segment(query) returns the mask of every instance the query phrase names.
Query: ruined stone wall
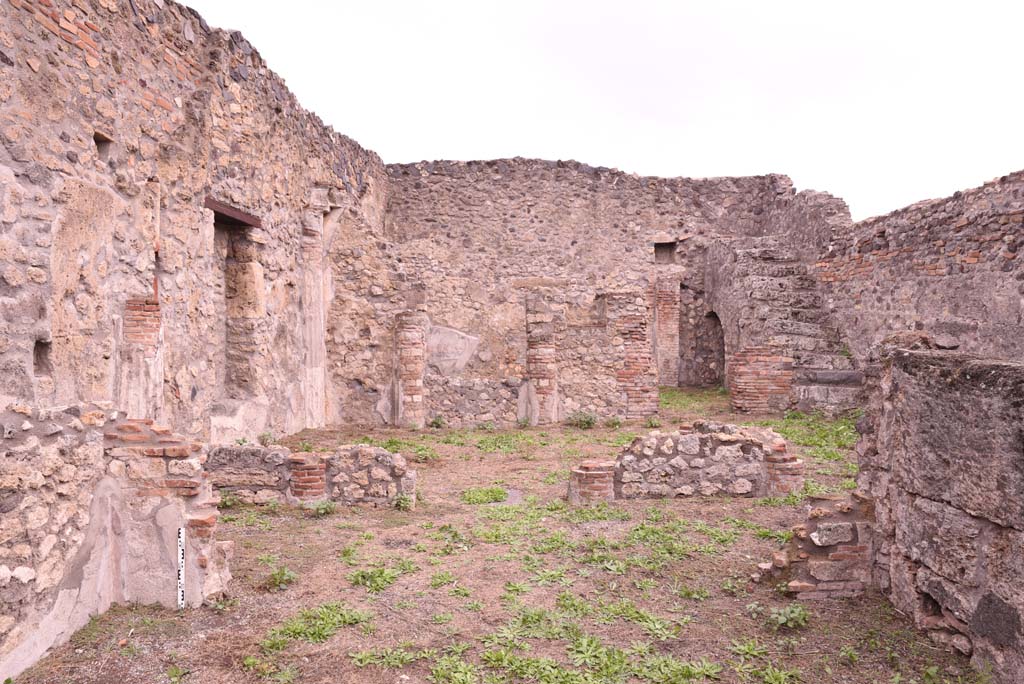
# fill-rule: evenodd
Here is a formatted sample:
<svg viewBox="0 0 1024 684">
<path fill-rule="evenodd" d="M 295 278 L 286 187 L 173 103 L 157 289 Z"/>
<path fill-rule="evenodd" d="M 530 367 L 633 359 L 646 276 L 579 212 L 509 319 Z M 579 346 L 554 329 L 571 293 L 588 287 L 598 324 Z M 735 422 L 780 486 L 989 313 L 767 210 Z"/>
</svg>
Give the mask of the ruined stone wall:
<svg viewBox="0 0 1024 684">
<path fill-rule="evenodd" d="M 853 353 L 862 360 L 887 335 L 902 331 L 925 330 L 948 346 L 959 345 L 960 350 L 996 358 L 1014 359 L 1024 357 L 1024 336 L 1020 335 L 1024 312 L 1024 267 L 1018 256 L 1024 244 L 1024 172 L 1017 172 L 982 186 L 942 199 L 922 202 L 884 216 L 868 219 L 836 233 L 817 262 L 815 276 L 822 282 L 832 310 Z"/>
<path fill-rule="evenodd" d="M 523 309 L 538 288 L 564 291 L 568 335 L 553 354 L 563 370 L 558 392 L 565 405 L 561 416 L 579 407 L 608 415 L 620 412 L 615 394 L 622 383 L 616 349 L 603 360 L 594 348 L 606 335 L 592 322 L 607 293 L 641 291 L 648 300 L 645 334 L 662 383 L 677 385 L 680 365 L 680 285 L 687 272 L 704 268 L 675 244 L 707 235 L 760 235 L 765 230 L 768 208 L 794 192 L 788 179 L 778 176 L 726 179 L 665 179 L 643 178 L 575 163 L 514 159 L 489 162 L 440 162 L 390 166 L 386 231 L 405 281 L 403 300 L 417 302 L 434 324 L 464 338 L 459 348 L 469 350 L 457 363 L 428 363 L 425 392 L 429 406 L 455 408 L 463 415 L 507 421 L 516 415 L 515 396 L 529 372 L 531 348 Z M 666 262 L 656 261 L 655 244 L 669 246 Z M 632 363 L 647 363 L 636 353 Z M 635 371 L 646 376 L 652 372 L 645 368 Z M 471 393 L 488 397 L 473 401 Z"/>
<path fill-rule="evenodd" d="M 283 446 L 225 445 L 213 448 L 206 466 L 212 484 L 223 496 L 249 503 L 281 503 L 300 504 L 305 502 L 327 500 L 346 504 L 394 505 L 399 496 L 408 497 L 410 506 L 415 502 L 416 471 L 411 469 L 403 456 L 378 447 L 358 444 L 341 446 L 331 452 L 293 452 Z"/>
<path fill-rule="evenodd" d="M 385 177 L 380 160 L 304 111 L 242 35 L 209 28 L 194 12 L 175 3 L 150 0 L 4 0 L 0 5 L 0 373 L 5 395 L 40 403 L 109 400 L 141 417 L 159 418 L 190 434 L 225 439 L 269 429 L 286 433 L 340 416 L 338 393 L 329 388 L 328 341 L 360 340 L 360 332 L 329 323 L 329 311 L 345 310 L 334 294 L 348 288 L 351 297 L 372 296 L 362 278 L 384 281 L 371 271 L 381 263 L 376 245 L 355 253 L 382 231 Z M 131 301 L 155 305 L 157 353 L 132 334 Z M 256 226 L 225 221 L 203 206 L 208 195 L 254 216 Z M 356 258 L 361 262 L 357 279 L 349 271 Z M 364 343 L 356 353 L 372 356 Z"/>
<path fill-rule="evenodd" d="M 0 441 L 0 625 L 0 672 L 14 677 L 51 647 L 65 641 L 94 615 L 116 603 L 137 602 L 177 606 L 177 533 L 185 529 L 185 603 L 194 607 L 225 588 L 230 544 L 212 540 L 217 520 L 216 498 L 203 474 L 204 449 L 147 422 L 124 420 L 121 412 L 92 404 L 46 409 L 15 405 L 0 413 L 3 437 Z"/>
<path fill-rule="evenodd" d="M 900 350 L 887 355 L 878 390 L 861 428 L 859 485 L 874 498 L 877 520 L 875 547 L 875 580 L 896 605 L 939 642 L 972 654 L 979 668 L 991 664 L 999 682 L 1017 682 L 1024 667 L 1024 569 L 1021 552 L 1024 545 L 1024 369 L 1019 362 L 991 361 L 953 352 Z"/>
<path fill-rule="evenodd" d="M 747 428 L 713 422 L 699 421 L 674 433 L 653 432 L 637 439 L 618 456 L 614 471 L 614 489 L 616 498 L 647 498 L 725 495 L 746 496 L 782 496 L 803 488 L 803 462 L 788 452 L 785 440 L 771 429 Z"/>
<path fill-rule="evenodd" d="M 846 336 L 832 317 L 819 284 L 796 248 L 790 244 L 790 236 L 781 235 L 751 239 L 720 240 L 708 247 L 706 280 L 707 308 L 719 315 L 724 333 L 727 379 L 734 408 L 741 411 L 756 412 L 792 408 L 837 410 L 855 406 L 860 399 L 863 377 L 847 345 Z"/>
<path fill-rule="evenodd" d="M 527 296 L 525 381 L 519 389 L 516 410 L 517 419 L 532 425 L 558 422 L 577 411 L 622 418 L 640 418 L 657 412 L 657 375 L 652 352 L 651 309 L 646 290 L 634 288 L 621 291 L 588 293 L 585 288 L 572 288 L 568 282 L 565 290 L 548 287 L 535 289 Z"/>
</svg>

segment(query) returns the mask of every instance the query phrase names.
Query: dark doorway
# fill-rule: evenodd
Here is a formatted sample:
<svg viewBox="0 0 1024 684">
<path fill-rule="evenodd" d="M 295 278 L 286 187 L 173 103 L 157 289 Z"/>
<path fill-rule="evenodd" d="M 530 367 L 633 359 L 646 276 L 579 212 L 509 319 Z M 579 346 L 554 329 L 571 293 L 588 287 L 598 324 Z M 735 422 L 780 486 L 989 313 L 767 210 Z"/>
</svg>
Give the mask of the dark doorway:
<svg viewBox="0 0 1024 684">
<path fill-rule="evenodd" d="M 695 334 L 695 369 L 697 373 L 697 386 L 723 386 L 725 379 L 725 353 L 724 334 L 721 321 L 715 312 L 709 312 L 700 319 Z"/>
</svg>

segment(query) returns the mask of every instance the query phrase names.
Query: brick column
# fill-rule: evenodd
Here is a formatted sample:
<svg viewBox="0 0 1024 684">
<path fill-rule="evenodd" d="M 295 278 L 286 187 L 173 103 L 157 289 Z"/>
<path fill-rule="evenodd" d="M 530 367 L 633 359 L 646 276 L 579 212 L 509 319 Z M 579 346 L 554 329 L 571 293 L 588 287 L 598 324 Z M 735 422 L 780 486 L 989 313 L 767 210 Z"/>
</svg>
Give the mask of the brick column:
<svg viewBox="0 0 1024 684">
<path fill-rule="evenodd" d="M 577 504 L 600 501 L 614 501 L 614 479 L 615 461 L 588 460 L 582 462 L 571 471 L 568 488 L 568 500 L 570 504 Z"/>
<path fill-rule="evenodd" d="M 529 384 L 529 406 L 526 417 L 531 425 L 558 423 L 559 416 L 558 366 L 554 330 L 554 313 L 542 295 L 533 294 L 526 297 L 526 326 L 527 340 L 526 363 L 526 377 Z"/>
<path fill-rule="evenodd" d="M 315 454 L 300 454 L 291 454 L 289 459 L 291 482 L 290 490 L 293 497 L 301 501 L 315 500 L 323 498 L 326 493 L 326 460 Z"/>
<path fill-rule="evenodd" d="M 765 412 L 785 410 L 792 404 L 793 366 L 793 358 L 769 347 L 749 347 L 734 354 L 729 358 L 728 375 L 730 397 L 733 408 L 739 412 Z"/>
<path fill-rule="evenodd" d="M 680 283 L 678 278 L 661 277 L 657 280 L 654 290 L 655 341 L 659 384 L 674 386 L 679 383 L 680 371 Z"/>
<path fill-rule="evenodd" d="M 650 318 L 649 305 L 643 293 L 639 291 L 635 293 L 630 292 L 607 294 L 609 319 L 613 319 L 613 330 L 615 337 L 622 340 L 623 355 L 615 377 L 626 396 L 626 417 L 631 419 L 642 418 L 656 414 L 658 410 L 658 384 L 657 371 L 652 352 L 652 343 L 648 322 Z"/>
<path fill-rule="evenodd" d="M 804 485 L 804 463 L 794 455 L 788 452 L 785 440 L 780 439 L 774 441 L 771 446 L 771 450 L 765 457 L 767 476 L 767 496 L 782 496 L 801 491 Z"/>
<path fill-rule="evenodd" d="M 426 367 L 426 338 L 430 320 L 423 312 L 407 311 L 399 314 L 396 320 L 397 375 L 396 382 L 396 397 L 392 408 L 394 424 L 405 427 L 422 428 L 425 424 L 426 409 L 424 401 L 424 378 Z"/>
</svg>

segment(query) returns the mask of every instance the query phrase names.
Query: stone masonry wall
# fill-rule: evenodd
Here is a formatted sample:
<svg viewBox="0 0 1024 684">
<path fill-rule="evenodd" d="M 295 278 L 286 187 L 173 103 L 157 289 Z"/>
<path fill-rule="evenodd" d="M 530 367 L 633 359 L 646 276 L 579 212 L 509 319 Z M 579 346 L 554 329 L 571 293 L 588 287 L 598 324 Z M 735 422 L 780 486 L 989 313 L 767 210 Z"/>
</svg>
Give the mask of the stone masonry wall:
<svg viewBox="0 0 1024 684">
<path fill-rule="evenodd" d="M 843 329 L 845 338 L 856 358 L 866 359 L 875 345 L 894 332 L 922 330 L 967 352 L 994 358 L 1017 359 L 1024 356 L 1024 336 L 1019 334 L 1024 316 L 1024 264 L 1019 256 L 1024 244 L 1024 172 L 1017 172 L 976 188 L 956 193 L 951 197 L 919 203 L 892 213 L 863 221 L 844 231 L 837 231 L 817 262 L 816 277 L 822 282 L 834 316 Z"/>
<path fill-rule="evenodd" d="M 896 350 L 887 354 L 877 393 L 861 426 L 859 485 L 873 497 L 877 514 L 875 580 L 892 602 L 939 642 L 972 654 L 977 667 L 992 666 L 998 682 L 1017 682 L 1024 665 L 1024 577 L 1021 550 L 1024 544 L 1024 366 L 1020 362 L 992 361 L 954 352 Z"/>
<path fill-rule="evenodd" d="M 561 365 L 575 366 L 579 357 L 596 357 L 589 347 L 601 333 L 585 327 L 589 309 L 601 308 L 604 294 L 640 290 L 648 300 L 642 332 L 637 319 L 614 334 L 634 347 L 629 352 L 633 369 L 615 371 L 615 384 L 631 383 L 627 375 L 643 376 L 643 389 L 631 390 L 632 415 L 646 415 L 650 407 L 648 356 L 666 384 L 678 383 L 681 349 L 680 285 L 687 274 L 704 268 L 703 250 L 678 249 L 671 254 L 671 246 L 724 236 L 760 236 L 787 209 L 779 203 L 795 194 L 789 180 L 779 176 L 725 179 L 667 179 L 643 178 L 577 163 L 514 159 L 489 162 L 431 162 L 390 166 L 386 232 L 405 282 L 402 300 L 420 302 L 434 323 L 470 338 L 473 351 L 463 363 L 427 370 L 425 393 L 454 406 L 463 399 L 434 394 L 480 382 L 494 389 L 485 393 L 493 400 L 502 388 L 528 385 L 542 353 L 522 325 L 522 305 L 536 288 L 557 288 L 578 306 L 580 324 L 569 325 L 578 340 L 561 343 L 554 354 Z M 565 372 L 557 381 L 557 393 L 566 405 L 563 417 L 576 406 L 607 414 L 613 407 L 601 407 L 614 392 L 611 382 L 602 390 L 583 388 L 588 372 L 572 370 L 580 379 L 579 392 L 570 391 Z M 484 403 L 471 413 L 507 420 L 507 406 Z M 594 379 L 602 377 L 608 364 L 598 359 L 589 370 Z M 655 262 L 655 245 L 668 245 L 668 262 Z M 634 344 L 636 334 L 646 337 L 645 350 Z M 550 405 L 544 407 L 545 421 L 552 416 Z"/>
<path fill-rule="evenodd" d="M 788 408 L 840 410 L 859 405 L 864 377 L 849 347 L 847 337 L 830 311 L 828 303 L 804 255 L 806 248 L 791 245 L 792 235 L 718 241 L 708 249 L 705 283 L 709 293 L 707 306 L 719 316 L 723 327 L 727 362 L 726 377 L 731 390 L 734 408 L 743 411 L 781 410 Z"/>
<path fill-rule="evenodd" d="M 185 601 L 191 607 L 222 591 L 230 577 L 227 567 L 231 543 L 213 541 L 217 518 L 216 499 L 204 474 L 205 449 L 146 421 L 128 420 L 108 405 L 87 404 L 44 409 L 15 404 L 0 414 L 4 434 L 0 444 L 0 627 L 0 672 L 13 677 L 110 605 L 127 602 L 158 603 L 172 608 L 177 605 L 177 529 L 185 528 Z"/>
<path fill-rule="evenodd" d="M 369 338 L 330 328 L 336 289 L 347 288 L 361 302 L 374 296 L 359 285 L 363 278 L 387 283 L 373 268 L 380 263 L 378 246 L 366 249 L 357 280 L 348 279 L 353 251 L 381 236 L 386 176 L 380 160 L 305 111 L 242 35 L 210 28 L 195 12 L 169 0 L 3 0 L 0 4 L 0 302 L 0 383 L 4 397 L 42 404 L 108 400 L 140 417 L 155 418 L 191 435 L 227 440 L 271 430 L 283 434 L 339 416 L 339 392 L 326 386 L 333 373 L 324 350 L 327 338 L 339 336 L 353 347 L 352 356 L 377 356 Z M 128 349 L 137 343 L 125 313 L 126 302 L 156 298 L 162 329 L 159 358 L 147 360 Z M 205 207 L 209 196 L 255 217 L 246 226 Z M 362 376 L 354 357 L 344 375 L 347 384 Z"/>
<path fill-rule="evenodd" d="M 800 490 L 803 486 L 803 462 L 788 453 L 785 440 L 771 430 L 699 421 L 674 433 L 653 432 L 644 437 L 639 437 L 618 456 L 615 471 L 615 496 L 619 498 L 731 495 L 742 496 L 779 496 Z"/>
<path fill-rule="evenodd" d="M 799 600 L 815 600 L 856 597 L 863 594 L 872 579 L 872 564 L 874 545 L 874 509 L 871 499 L 855 491 L 852 496 L 833 495 L 810 497 L 806 521 L 793 527 L 793 538 L 780 550 L 774 553 L 771 561 L 759 565 L 761 579 L 769 576 L 777 583 L 784 582 L 786 591 Z"/>
<path fill-rule="evenodd" d="M 404 457 L 381 448 L 358 444 L 341 446 L 331 452 L 293 452 L 283 446 L 225 445 L 212 448 L 207 465 L 212 485 L 222 493 L 246 502 L 259 504 L 274 502 L 294 504 L 326 500 L 341 502 L 346 505 L 367 504 L 378 506 L 392 506 L 400 495 L 409 497 L 411 503 L 415 502 L 416 470 L 410 469 Z"/>
</svg>

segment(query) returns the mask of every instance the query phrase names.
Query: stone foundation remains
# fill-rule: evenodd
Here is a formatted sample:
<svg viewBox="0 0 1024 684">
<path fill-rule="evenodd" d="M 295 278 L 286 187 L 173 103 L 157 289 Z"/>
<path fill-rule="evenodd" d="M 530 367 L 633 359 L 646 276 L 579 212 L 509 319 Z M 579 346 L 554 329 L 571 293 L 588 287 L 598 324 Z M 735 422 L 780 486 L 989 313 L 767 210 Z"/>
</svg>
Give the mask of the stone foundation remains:
<svg viewBox="0 0 1024 684">
<path fill-rule="evenodd" d="M 647 437 L 639 437 L 617 458 L 614 481 L 615 495 L 619 498 L 731 495 L 740 496 L 781 496 L 803 489 L 803 461 L 788 453 L 785 440 L 771 430 L 699 421 L 674 433 L 651 432 Z"/>
<path fill-rule="evenodd" d="M 342 446 L 331 452 L 293 452 L 282 446 L 229 445 L 212 448 L 206 467 L 212 485 L 222 493 L 244 502 L 301 504 L 327 500 L 349 505 L 393 506 L 399 497 L 407 497 L 410 507 L 415 503 L 416 471 L 409 468 L 404 457 L 381 448 L 359 444 Z"/>
<path fill-rule="evenodd" d="M 851 598 L 862 594 L 871 581 L 874 532 L 874 510 L 870 499 L 855 494 L 852 498 L 840 496 L 813 497 L 809 499 L 810 511 L 806 522 L 793 527 L 793 539 L 773 555 L 772 561 L 759 566 L 761 578 L 770 577 L 776 582 L 785 582 L 786 591 L 799 600 L 814 600 L 834 598 Z"/>
</svg>

